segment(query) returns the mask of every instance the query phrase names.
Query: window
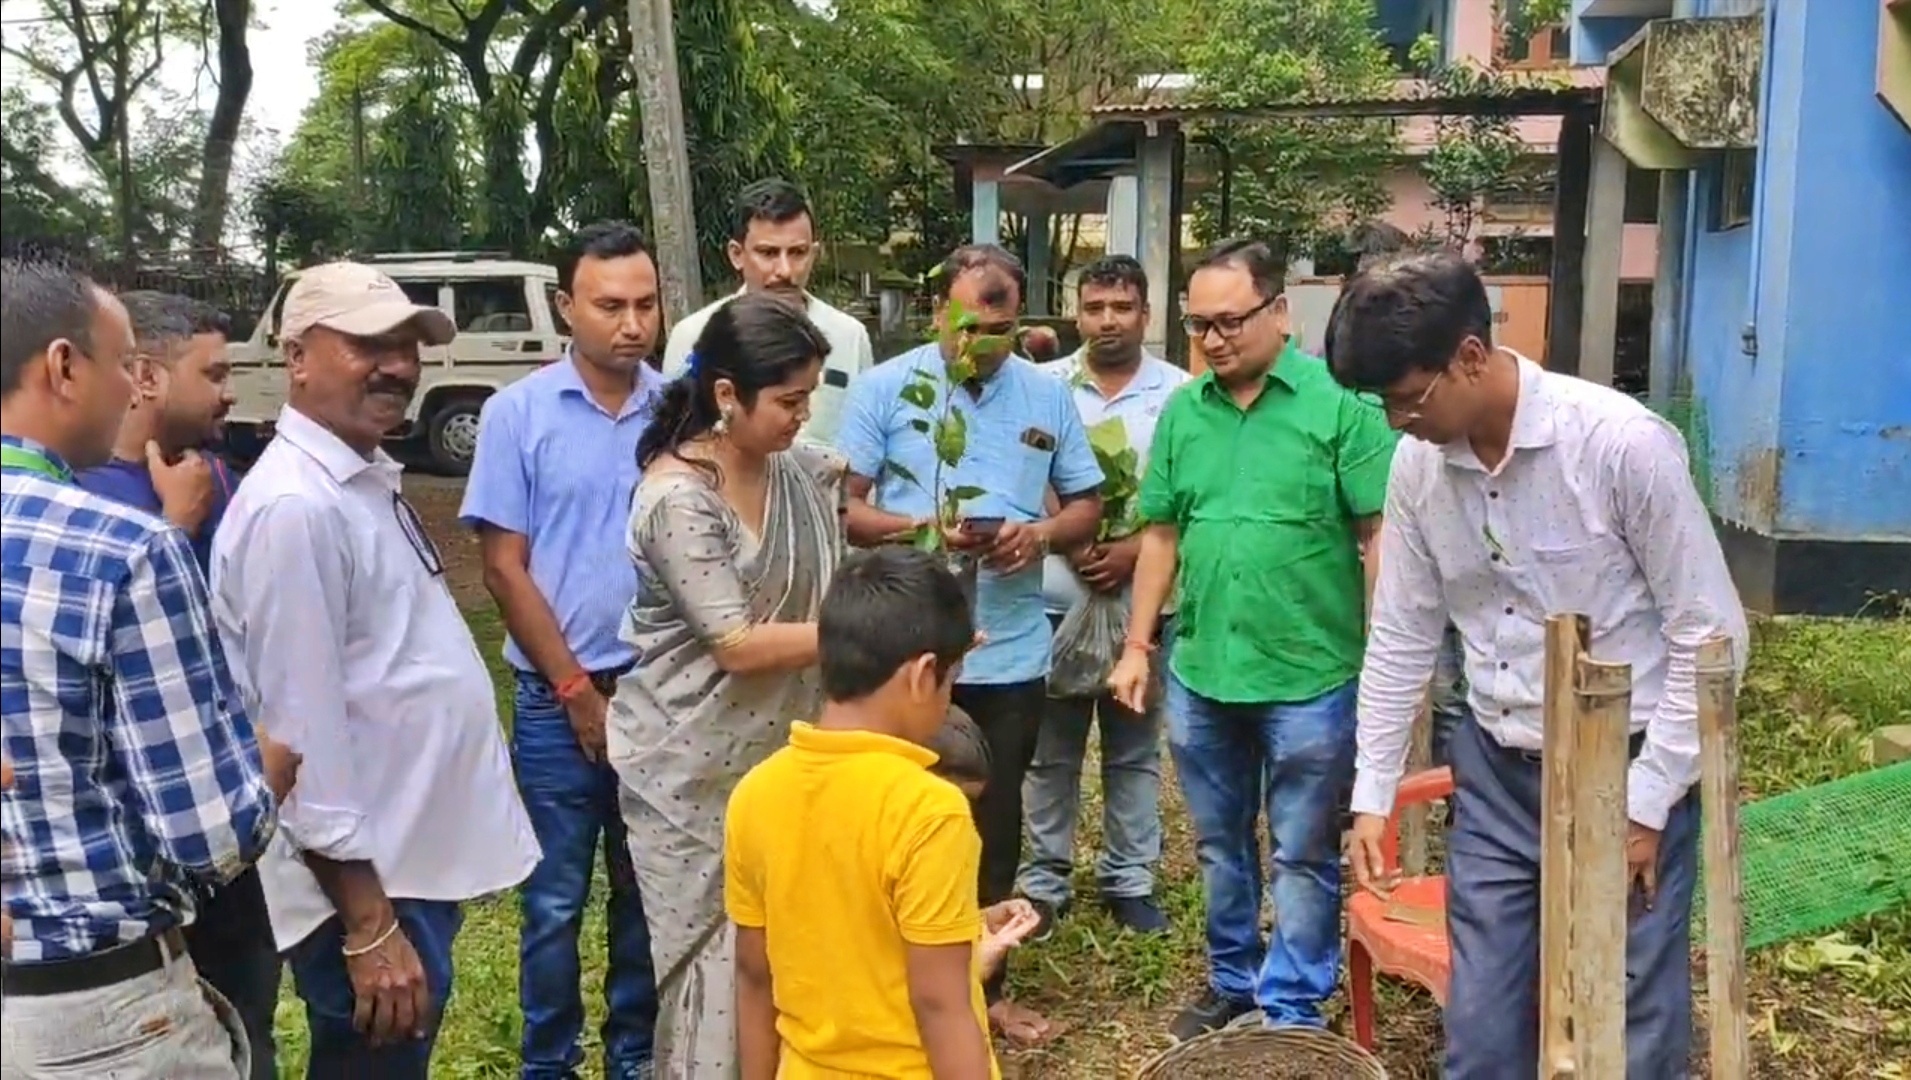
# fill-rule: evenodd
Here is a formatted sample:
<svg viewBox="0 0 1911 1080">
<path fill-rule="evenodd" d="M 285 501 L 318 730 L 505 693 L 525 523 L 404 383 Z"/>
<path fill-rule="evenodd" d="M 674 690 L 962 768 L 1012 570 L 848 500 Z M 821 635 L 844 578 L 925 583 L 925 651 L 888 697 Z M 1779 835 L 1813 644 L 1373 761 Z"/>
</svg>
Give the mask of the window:
<svg viewBox="0 0 1911 1080">
<path fill-rule="evenodd" d="M 455 322 L 460 333 L 530 333 L 534 328 L 523 279 L 518 278 L 504 279 L 485 279 L 454 282 L 453 289 Z"/>
<path fill-rule="evenodd" d="M 1446 63 L 1445 48 L 1446 26 L 1445 3 L 1430 0 L 1376 0 L 1373 6 L 1371 29 L 1380 46 L 1386 51 L 1394 67 L 1402 73 L 1411 75 L 1420 74 L 1420 65 L 1414 63 L 1413 53 L 1419 40 L 1424 37 L 1431 38 L 1435 48 L 1430 63 L 1436 68 Z"/>
<path fill-rule="evenodd" d="M 1484 215 L 1494 221 L 1539 224 L 1551 222 L 1556 200 L 1556 175 L 1552 162 L 1526 161 L 1511 169 L 1485 200 Z"/>
<path fill-rule="evenodd" d="M 398 282 L 402 290 L 413 304 L 439 308 L 442 284 L 440 281 L 429 281 L 407 280 Z"/>
<path fill-rule="evenodd" d="M 1756 151 L 1750 150 L 1725 151 L 1712 171 L 1712 231 L 1723 231 L 1749 224 L 1752 216 L 1756 175 Z"/>
</svg>

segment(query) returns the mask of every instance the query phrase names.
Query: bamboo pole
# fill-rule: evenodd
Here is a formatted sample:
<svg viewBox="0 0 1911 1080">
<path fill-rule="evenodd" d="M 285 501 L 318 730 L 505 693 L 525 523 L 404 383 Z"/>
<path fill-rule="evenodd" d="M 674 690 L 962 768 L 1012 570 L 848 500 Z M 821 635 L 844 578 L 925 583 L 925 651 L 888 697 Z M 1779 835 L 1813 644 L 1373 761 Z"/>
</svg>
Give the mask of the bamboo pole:
<svg viewBox="0 0 1911 1080">
<path fill-rule="evenodd" d="M 1577 661 L 1576 698 L 1579 712 L 1573 750 L 1573 859 L 1575 875 L 1571 917 L 1574 1012 L 1573 1034 L 1578 1075 L 1593 1078 L 1625 1076 L 1626 960 L 1629 882 L 1625 849 L 1628 830 L 1627 788 L 1632 680 L 1630 664 L 1597 661 L 1583 655 Z"/>
<path fill-rule="evenodd" d="M 1631 671 L 1628 665 L 1599 662 L 1584 655 L 1589 629 L 1583 616 L 1549 616 L 1546 632 L 1541 879 L 1541 1055 L 1537 1074 L 1544 1080 L 1616 1076 L 1624 1073 L 1626 901 L 1625 837 Z"/>
<path fill-rule="evenodd" d="M 1572 851 L 1572 747 L 1577 710 L 1574 688 L 1577 655 L 1582 651 L 1587 630 L 1584 620 L 1568 615 L 1554 615 L 1546 622 L 1543 691 L 1543 746 L 1550 752 L 1543 754 L 1540 891 L 1541 897 L 1540 1015 L 1541 1056 L 1539 1074 L 1544 1079 L 1576 1076 L 1573 1050 L 1571 964 L 1571 905 L 1574 875 Z"/>
<path fill-rule="evenodd" d="M 1739 761 L 1736 740 L 1736 670 L 1731 639 L 1717 635 L 1701 644 L 1697 657 L 1706 917 L 1710 1055 L 1712 1074 L 1718 1080 L 1745 1080 L 1749 1075 L 1749 1010 L 1746 984 L 1739 839 Z"/>
</svg>

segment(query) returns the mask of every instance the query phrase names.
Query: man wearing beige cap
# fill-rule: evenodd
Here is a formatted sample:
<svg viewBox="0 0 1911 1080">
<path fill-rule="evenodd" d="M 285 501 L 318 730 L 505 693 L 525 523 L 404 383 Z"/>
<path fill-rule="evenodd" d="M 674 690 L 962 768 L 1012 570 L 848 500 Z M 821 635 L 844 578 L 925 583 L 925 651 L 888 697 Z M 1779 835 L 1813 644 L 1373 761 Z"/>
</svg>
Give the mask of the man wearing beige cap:
<svg viewBox="0 0 1911 1080">
<path fill-rule="evenodd" d="M 515 789 L 486 665 L 445 585 L 440 554 L 400 490 L 400 468 L 379 445 L 403 421 L 420 377 L 420 345 L 448 343 L 456 331 L 443 311 L 413 304 L 390 278 L 369 266 L 341 262 L 306 270 L 285 297 L 279 331 L 291 388 L 273 440 L 237 491 L 214 543 L 214 613 L 248 707 L 267 730 L 305 756 L 298 787 L 283 808 L 279 835 L 260 863 L 275 939 L 289 962 L 311 1031 L 310 1077 L 426 1078 L 438 1021 L 451 990 L 451 953 L 464 901 L 518 885 L 538 861 L 539 848 Z"/>
</svg>

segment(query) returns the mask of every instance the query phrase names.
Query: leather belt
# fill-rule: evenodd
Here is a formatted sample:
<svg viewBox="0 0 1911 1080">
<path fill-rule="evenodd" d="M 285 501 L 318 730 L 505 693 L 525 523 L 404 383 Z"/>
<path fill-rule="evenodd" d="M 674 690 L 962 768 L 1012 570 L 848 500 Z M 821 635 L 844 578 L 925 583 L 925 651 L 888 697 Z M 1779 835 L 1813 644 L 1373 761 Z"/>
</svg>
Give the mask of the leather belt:
<svg viewBox="0 0 1911 1080">
<path fill-rule="evenodd" d="M 607 698 L 615 694 L 617 682 L 634 668 L 636 664 L 632 663 L 615 668 L 592 671 L 588 677 L 596 690 Z"/>
<path fill-rule="evenodd" d="M 7 997 L 32 997 L 82 992 L 123 983 L 162 969 L 167 963 L 186 955 L 185 937 L 179 928 L 170 928 L 154 936 L 73 958 L 50 961 L 21 963 L 8 962 L 0 966 L 0 979 Z"/>
</svg>

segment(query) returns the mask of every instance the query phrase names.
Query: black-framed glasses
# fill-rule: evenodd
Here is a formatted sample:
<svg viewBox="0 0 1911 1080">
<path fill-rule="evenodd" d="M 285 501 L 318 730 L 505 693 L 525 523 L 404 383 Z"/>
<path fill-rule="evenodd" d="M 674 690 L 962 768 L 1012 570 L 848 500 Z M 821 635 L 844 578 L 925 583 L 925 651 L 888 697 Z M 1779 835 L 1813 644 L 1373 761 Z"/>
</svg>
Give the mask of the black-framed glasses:
<svg viewBox="0 0 1911 1080">
<path fill-rule="evenodd" d="M 401 493 L 393 492 L 393 510 L 401 530 L 430 576 L 437 577 L 444 575 L 445 569 L 441 554 L 427 531 L 421 518 Z"/>
<path fill-rule="evenodd" d="M 1205 338 L 1210 330 L 1216 331 L 1224 338 L 1231 338 L 1239 334 L 1248 322 L 1271 306 L 1279 298 L 1278 294 L 1266 298 L 1246 312 L 1213 316 L 1183 315 L 1182 322 L 1185 332 L 1192 338 Z"/>
</svg>

